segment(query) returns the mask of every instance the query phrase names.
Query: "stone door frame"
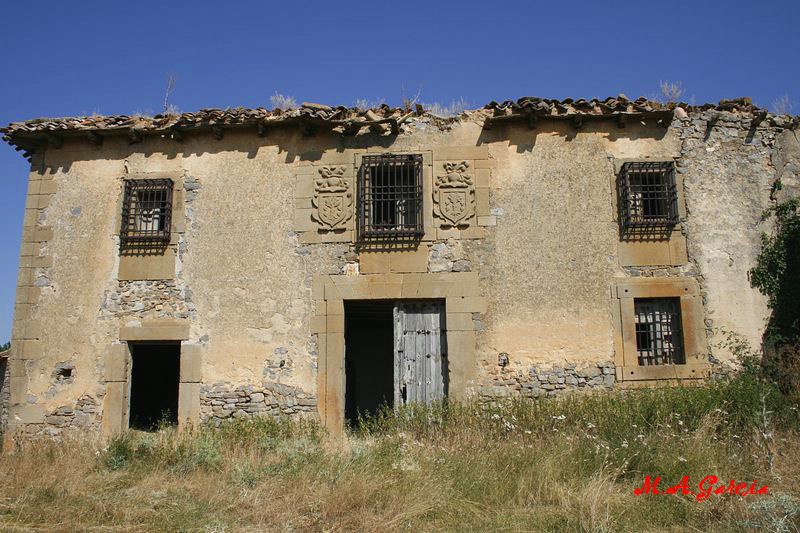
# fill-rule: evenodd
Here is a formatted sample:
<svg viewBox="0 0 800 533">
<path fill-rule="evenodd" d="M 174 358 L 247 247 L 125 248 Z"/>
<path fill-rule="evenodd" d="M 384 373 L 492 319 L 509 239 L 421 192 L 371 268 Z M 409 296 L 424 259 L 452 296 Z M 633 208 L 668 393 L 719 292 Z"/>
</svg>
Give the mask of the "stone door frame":
<svg viewBox="0 0 800 533">
<path fill-rule="evenodd" d="M 350 275 L 315 275 L 312 291 L 316 312 L 312 320 L 312 332 L 318 336 L 318 362 L 317 383 L 318 411 L 321 423 L 334 435 L 342 434 L 344 427 L 344 401 L 345 385 L 344 300 L 357 300 L 444 299 L 447 329 L 449 397 L 463 398 L 474 383 L 477 367 L 473 313 L 486 313 L 486 300 L 479 293 L 478 274 L 473 272 L 461 273 L 425 273 Z"/>
<path fill-rule="evenodd" d="M 178 429 L 183 430 L 198 426 L 200 418 L 201 346 L 186 343 L 189 337 L 189 321 L 173 320 L 144 320 L 138 325 L 120 327 L 119 342 L 111 345 L 105 360 L 105 372 L 106 392 L 103 403 L 102 424 L 102 435 L 112 436 L 128 429 L 129 425 L 131 375 L 132 361 L 131 342 L 169 343 L 180 342 L 180 363 L 178 413 Z"/>
</svg>

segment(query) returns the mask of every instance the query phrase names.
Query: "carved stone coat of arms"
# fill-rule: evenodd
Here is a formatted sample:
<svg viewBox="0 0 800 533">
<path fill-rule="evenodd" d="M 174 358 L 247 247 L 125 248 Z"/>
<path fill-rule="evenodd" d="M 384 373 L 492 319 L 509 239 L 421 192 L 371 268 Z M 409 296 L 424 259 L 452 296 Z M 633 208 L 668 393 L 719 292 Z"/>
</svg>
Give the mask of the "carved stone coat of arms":
<svg viewBox="0 0 800 533">
<path fill-rule="evenodd" d="M 466 161 L 459 162 L 447 162 L 443 163 L 444 174 L 437 176 L 434 191 L 435 214 L 444 221 L 442 226 L 467 226 L 475 211 L 475 190 L 473 177 L 466 172 L 470 164 Z"/>
<path fill-rule="evenodd" d="M 345 167 L 332 167 L 324 166 L 319 170 L 321 177 L 315 180 L 314 196 L 312 202 L 314 209 L 312 218 L 322 225 L 322 230 L 334 230 L 343 228 L 345 223 L 353 216 L 353 196 L 350 181 L 344 177 Z"/>
</svg>

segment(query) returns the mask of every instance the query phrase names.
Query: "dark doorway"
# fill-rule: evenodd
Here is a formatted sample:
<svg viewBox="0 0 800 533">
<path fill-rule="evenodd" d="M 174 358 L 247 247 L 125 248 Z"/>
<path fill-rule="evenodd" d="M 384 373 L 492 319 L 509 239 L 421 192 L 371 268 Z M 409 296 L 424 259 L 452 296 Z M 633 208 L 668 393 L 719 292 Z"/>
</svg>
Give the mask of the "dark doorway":
<svg viewBox="0 0 800 533">
<path fill-rule="evenodd" d="M 131 345 L 132 361 L 130 400 L 130 428 L 153 432 L 162 424 L 177 425 L 180 361 L 180 343 L 163 344 L 149 343 L 137 343 Z"/>
<path fill-rule="evenodd" d="M 345 301 L 345 376 L 346 381 L 345 400 L 345 418 L 352 425 L 356 425 L 359 417 L 374 414 L 383 406 L 393 407 L 394 395 L 394 325 L 393 316 L 394 302 L 390 300 L 372 300 L 368 301 Z"/>
</svg>

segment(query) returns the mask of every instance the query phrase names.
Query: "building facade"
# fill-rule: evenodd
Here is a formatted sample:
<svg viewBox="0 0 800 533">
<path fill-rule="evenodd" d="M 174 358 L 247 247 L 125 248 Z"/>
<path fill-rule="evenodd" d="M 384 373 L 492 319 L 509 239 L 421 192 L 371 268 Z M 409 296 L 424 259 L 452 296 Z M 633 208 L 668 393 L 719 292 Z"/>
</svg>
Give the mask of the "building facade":
<svg viewBox="0 0 800 533">
<path fill-rule="evenodd" d="M 769 114 L 743 99 L 702 106 L 666 105 L 621 97 L 601 101 L 524 98 L 447 118 L 385 107 L 368 111 L 311 104 L 289 111 L 257 109 L 209 110 L 177 116 L 47 119 L 13 124 L 1 131 L 31 162 L 8 378 L 8 438 L 17 434 L 58 434 L 73 427 L 111 434 L 129 427 L 148 429 L 160 421 L 188 425 L 256 415 L 318 416 L 332 432 L 379 406 L 452 398 L 536 397 L 571 390 L 696 382 L 729 371 L 735 361 L 720 342 L 733 332 L 758 347 L 768 313 L 764 297 L 750 287 L 747 274 L 760 248 L 761 214 L 781 194 L 796 192 L 800 160 L 795 118 Z"/>
</svg>

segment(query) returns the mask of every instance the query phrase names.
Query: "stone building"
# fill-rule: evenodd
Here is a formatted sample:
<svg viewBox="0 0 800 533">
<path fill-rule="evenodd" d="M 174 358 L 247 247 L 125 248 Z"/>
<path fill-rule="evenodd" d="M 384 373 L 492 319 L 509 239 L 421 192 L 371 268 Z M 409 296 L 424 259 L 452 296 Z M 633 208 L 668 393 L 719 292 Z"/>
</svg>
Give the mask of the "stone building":
<svg viewBox="0 0 800 533">
<path fill-rule="evenodd" d="M 367 111 L 307 103 L 293 110 L 231 109 L 153 117 L 121 116 L 32 120 L 3 128 L 4 138 L 31 161 L 10 360 L 10 426 L 7 434 L 57 434 L 74 427 L 111 433 L 130 427 L 149 429 L 159 420 L 183 425 L 256 415 L 317 415 L 332 432 L 377 406 L 452 398 L 549 395 L 568 390 L 697 382 L 730 369 L 733 356 L 715 344 L 732 331 L 758 346 L 768 313 L 764 298 L 749 285 L 747 274 L 760 247 L 761 214 L 774 200 L 773 184 L 780 176 L 784 194 L 796 189 L 800 165 L 796 118 L 771 115 L 743 99 L 702 106 L 668 105 L 621 96 L 600 101 L 531 99 L 497 103 L 450 118 L 385 106 Z"/>
<path fill-rule="evenodd" d="M 7 419 L 10 400 L 10 391 L 7 385 L 8 381 L 8 362 L 9 350 L 0 352 L 0 434 L 2 434 L 7 426 Z"/>
</svg>

